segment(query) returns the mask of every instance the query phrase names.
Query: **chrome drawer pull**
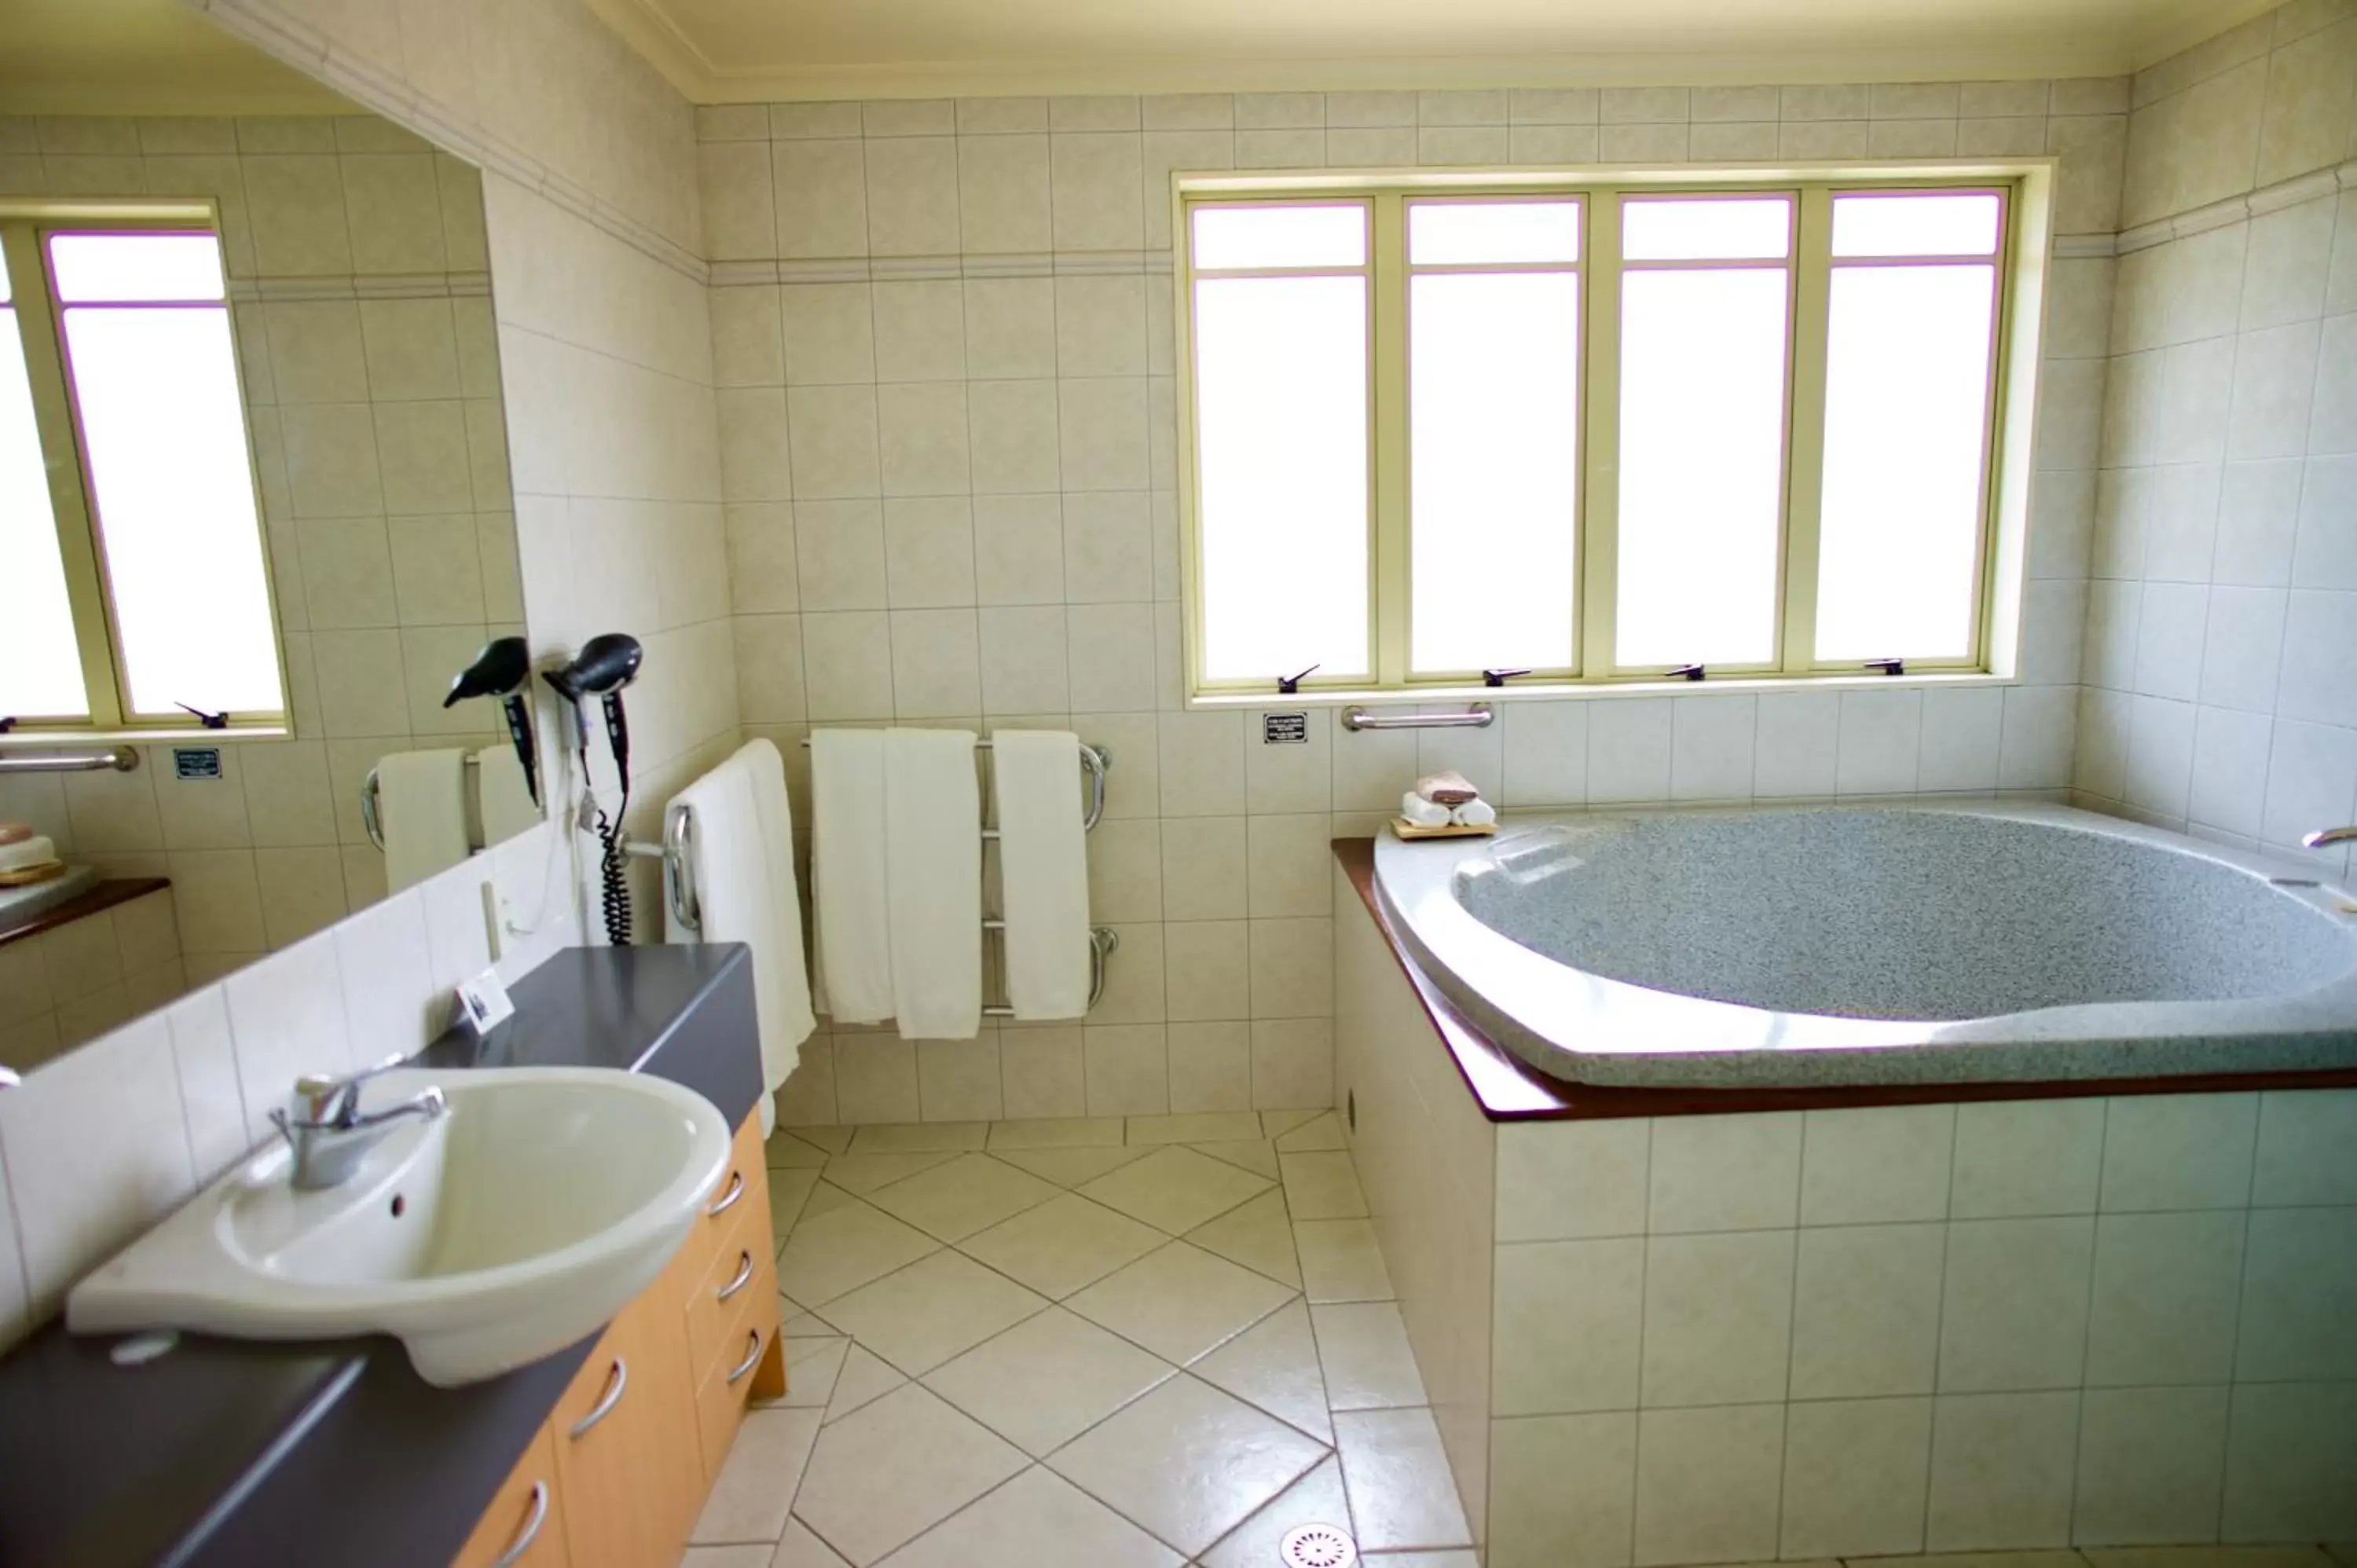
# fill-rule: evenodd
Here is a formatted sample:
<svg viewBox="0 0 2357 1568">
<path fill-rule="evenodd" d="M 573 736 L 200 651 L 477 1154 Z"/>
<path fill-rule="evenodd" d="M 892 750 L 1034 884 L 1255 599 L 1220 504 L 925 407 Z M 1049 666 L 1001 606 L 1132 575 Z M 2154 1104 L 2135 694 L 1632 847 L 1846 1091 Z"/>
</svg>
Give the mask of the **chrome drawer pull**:
<svg viewBox="0 0 2357 1568">
<path fill-rule="evenodd" d="M 746 1189 L 746 1180 L 741 1171 L 732 1171 L 729 1187 L 722 1197 L 706 1208 L 707 1217 L 716 1217 L 731 1208 L 741 1199 Z"/>
<path fill-rule="evenodd" d="M 752 1255 L 749 1251 L 740 1252 L 740 1267 L 732 1281 L 716 1291 L 716 1301 L 725 1302 L 742 1290 L 749 1282 L 753 1274 L 755 1266 Z"/>
<path fill-rule="evenodd" d="M 508 1568 L 519 1562 L 533 1544 L 544 1525 L 548 1509 L 549 1489 L 545 1482 L 535 1481 L 533 1487 L 532 1512 L 518 1536 L 502 1554 L 495 1560 L 492 1568 Z"/>
<path fill-rule="evenodd" d="M 570 1438 L 578 1440 L 610 1413 L 622 1397 L 627 1386 L 627 1368 L 623 1359 L 618 1356 L 613 1361 L 608 1391 L 594 1408 L 570 1429 Z"/>
<path fill-rule="evenodd" d="M 726 1382 L 734 1384 L 752 1370 L 762 1356 L 763 1348 L 760 1334 L 758 1329 L 748 1332 L 749 1348 L 748 1354 L 743 1362 L 726 1375 Z"/>
</svg>

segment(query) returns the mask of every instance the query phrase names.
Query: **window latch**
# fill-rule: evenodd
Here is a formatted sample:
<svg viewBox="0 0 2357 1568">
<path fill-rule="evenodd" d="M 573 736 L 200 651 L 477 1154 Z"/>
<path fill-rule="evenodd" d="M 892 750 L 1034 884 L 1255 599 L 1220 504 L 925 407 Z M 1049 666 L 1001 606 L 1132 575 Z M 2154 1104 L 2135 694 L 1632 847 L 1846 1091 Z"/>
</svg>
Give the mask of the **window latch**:
<svg viewBox="0 0 2357 1568">
<path fill-rule="evenodd" d="M 1900 676 L 1905 674 L 1905 662 L 1903 659 L 1891 658 L 1865 660 L 1864 668 L 1877 671 L 1887 676 Z"/>
<path fill-rule="evenodd" d="M 18 716 L 14 715 L 0 715 L 0 735 L 5 735 L 12 732 L 19 722 Z"/>
<path fill-rule="evenodd" d="M 225 730 L 229 725 L 229 712 L 210 713 L 183 703 L 177 703 L 173 704 L 196 716 L 205 730 Z"/>
<path fill-rule="evenodd" d="M 1485 687 L 1502 688 L 1509 679 L 1533 673 L 1532 668 L 1486 668 L 1481 671 Z"/>
<path fill-rule="evenodd" d="M 1278 677 L 1277 688 L 1280 694 L 1297 694 L 1301 682 L 1321 665 L 1314 663 L 1293 675 Z"/>
<path fill-rule="evenodd" d="M 1706 665 L 1696 662 L 1675 667 L 1667 672 L 1667 677 L 1674 679 L 1681 678 L 1692 682 L 1700 682 L 1706 678 Z"/>
</svg>

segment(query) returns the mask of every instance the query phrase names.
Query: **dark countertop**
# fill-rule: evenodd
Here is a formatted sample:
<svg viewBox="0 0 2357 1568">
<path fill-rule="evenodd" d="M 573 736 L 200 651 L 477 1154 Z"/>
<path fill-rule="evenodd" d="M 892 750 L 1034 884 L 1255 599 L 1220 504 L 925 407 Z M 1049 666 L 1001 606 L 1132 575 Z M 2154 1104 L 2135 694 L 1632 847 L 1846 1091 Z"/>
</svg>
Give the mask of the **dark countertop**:
<svg viewBox="0 0 2357 1568">
<path fill-rule="evenodd" d="M 108 1339 L 71 1337 L 56 1322 L 0 1360 L 0 1568 L 125 1568 L 151 1564 L 248 1568 L 332 1563 L 339 1568 L 436 1568 L 454 1555 L 591 1348 L 589 1339 L 500 1378 L 454 1390 L 433 1389 L 414 1374 L 399 1343 L 388 1337 L 264 1345 L 188 1334 L 172 1353 L 142 1369 L 113 1367 Z M 425 1067 L 592 1065 L 648 1071 L 702 1091 L 736 1127 L 762 1092 L 749 963 L 738 944 L 564 950 L 513 987 L 517 1015 L 479 1043 L 454 1030 L 417 1058 Z"/>
<path fill-rule="evenodd" d="M 35 937 L 48 930 L 168 888 L 170 884 L 167 877 L 141 877 L 103 878 L 89 886 L 80 894 L 43 909 L 18 925 L 0 932 L 0 947 Z"/>
<path fill-rule="evenodd" d="M 1333 839 L 1331 848 L 1480 1110 L 1491 1122 L 1653 1117 L 1921 1103 L 2357 1087 L 2357 1069 L 2098 1079 L 1947 1084 L 1690 1087 L 1638 1087 L 1588 1084 L 1555 1078 L 1531 1066 L 1491 1039 L 1448 998 L 1395 934 L 1376 891 L 1373 838 Z"/>
</svg>

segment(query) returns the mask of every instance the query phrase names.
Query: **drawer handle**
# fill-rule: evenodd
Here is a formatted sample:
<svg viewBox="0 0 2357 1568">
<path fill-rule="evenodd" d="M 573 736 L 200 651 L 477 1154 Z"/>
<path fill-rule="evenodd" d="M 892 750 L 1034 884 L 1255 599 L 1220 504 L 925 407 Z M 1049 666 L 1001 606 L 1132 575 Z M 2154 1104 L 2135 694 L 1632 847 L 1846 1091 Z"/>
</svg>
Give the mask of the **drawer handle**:
<svg viewBox="0 0 2357 1568">
<path fill-rule="evenodd" d="M 726 1375 L 726 1382 L 734 1384 L 753 1369 L 762 1356 L 763 1347 L 760 1333 L 757 1329 L 748 1332 L 748 1353 L 745 1360 Z"/>
<path fill-rule="evenodd" d="M 741 1170 L 732 1171 L 729 1187 L 723 1196 L 706 1208 L 707 1217 L 716 1217 L 730 1208 L 742 1198 L 746 1188 L 746 1181 Z"/>
<path fill-rule="evenodd" d="M 570 1429 L 570 1437 L 577 1441 L 609 1414 L 621 1399 L 627 1386 L 628 1376 L 626 1363 L 622 1358 L 617 1357 L 613 1361 L 607 1391 L 594 1408 Z"/>
<path fill-rule="evenodd" d="M 752 1277 L 755 1266 L 752 1255 L 748 1251 L 740 1253 L 740 1268 L 729 1283 L 716 1291 L 716 1301 L 726 1302 L 737 1294 L 748 1284 Z"/>
<path fill-rule="evenodd" d="M 548 1509 L 549 1489 L 545 1482 L 535 1481 L 533 1487 L 532 1511 L 518 1535 L 504 1552 L 495 1560 L 492 1568 L 508 1568 L 519 1562 L 533 1544 L 544 1525 Z"/>
</svg>

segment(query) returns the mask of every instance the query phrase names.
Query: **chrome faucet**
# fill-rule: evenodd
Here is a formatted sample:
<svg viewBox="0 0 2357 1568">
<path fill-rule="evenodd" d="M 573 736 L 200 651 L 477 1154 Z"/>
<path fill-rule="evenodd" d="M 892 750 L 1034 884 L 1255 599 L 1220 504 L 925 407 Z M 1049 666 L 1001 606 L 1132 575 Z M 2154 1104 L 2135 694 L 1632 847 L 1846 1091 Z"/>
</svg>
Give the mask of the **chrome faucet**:
<svg viewBox="0 0 2357 1568">
<path fill-rule="evenodd" d="M 439 1087 L 430 1087 L 407 1101 L 367 1115 L 360 1112 L 361 1090 L 368 1079 L 407 1064 L 407 1058 L 396 1055 L 358 1072 L 340 1076 L 307 1075 L 296 1080 L 294 1112 L 272 1111 L 270 1119 L 286 1139 L 294 1154 L 293 1187 L 308 1191 L 333 1188 L 350 1179 L 369 1150 L 389 1134 L 399 1119 L 414 1116 L 430 1122 L 447 1113 L 447 1101 Z"/>
<path fill-rule="evenodd" d="M 2304 848 L 2319 849 L 2341 842 L 2357 842 L 2357 824 L 2319 830 L 2309 833 L 2300 840 Z"/>
</svg>

